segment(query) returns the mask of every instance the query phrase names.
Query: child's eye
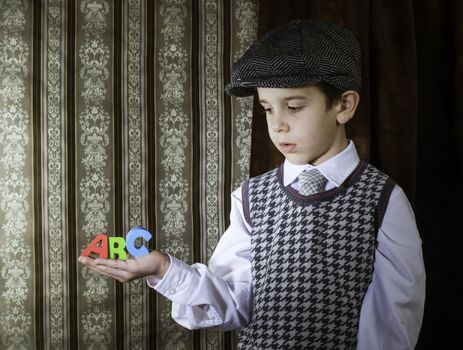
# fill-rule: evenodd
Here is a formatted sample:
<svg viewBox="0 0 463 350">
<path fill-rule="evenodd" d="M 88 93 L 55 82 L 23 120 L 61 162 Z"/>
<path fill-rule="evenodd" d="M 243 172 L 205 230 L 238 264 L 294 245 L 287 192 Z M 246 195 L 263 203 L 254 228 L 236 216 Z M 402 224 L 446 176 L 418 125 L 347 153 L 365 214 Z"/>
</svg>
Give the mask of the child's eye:
<svg viewBox="0 0 463 350">
<path fill-rule="evenodd" d="M 263 107 L 263 110 L 265 114 L 271 114 L 272 112 L 272 108 L 267 108 Z"/>
<path fill-rule="evenodd" d="M 288 110 L 290 110 L 292 112 L 296 112 L 301 110 L 303 108 L 299 106 L 288 106 Z"/>
</svg>

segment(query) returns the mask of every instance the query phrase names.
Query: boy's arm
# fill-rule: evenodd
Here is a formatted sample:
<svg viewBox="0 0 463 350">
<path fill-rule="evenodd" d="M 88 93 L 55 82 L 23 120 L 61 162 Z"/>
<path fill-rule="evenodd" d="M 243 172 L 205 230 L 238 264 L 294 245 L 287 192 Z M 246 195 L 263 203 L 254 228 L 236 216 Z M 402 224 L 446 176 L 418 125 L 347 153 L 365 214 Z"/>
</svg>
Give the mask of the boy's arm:
<svg viewBox="0 0 463 350">
<path fill-rule="evenodd" d="M 230 215 L 230 225 L 221 238 L 211 258 L 208 266 L 198 263 L 190 266 L 173 257 L 168 271 L 162 279 L 157 276 L 151 276 L 147 278 L 148 284 L 173 302 L 172 309 L 172 316 L 176 322 L 189 329 L 193 329 L 213 326 L 222 329 L 233 329 L 241 327 L 247 324 L 250 318 L 252 301 L 251 283 L 250 242 L 249 228 L 244 220 L 241 201 L 241 188 L 232 193 L 232 207 Z"/>
<path fill-rule="evenodd" d="M 96 259 L 80 256 L 79 261 L 91 269 L 122 282 L 127 282 L 137 278 L 147 277 L 148 285 L 169 299 L 173 301 L 172 316 L 178 323 L 187 328 L 192 329 L 215 326 L 222 329 L 233 329 L 244 326 L 249 322 L 252 302 L 251 287 L 250 241 L 249 228 L 244 219 L 241 201 L 241 188 L 232 193 L 232 208 L 230 216 L 230 226 L 221 238 L 209 263 L 209 267 L 203 264 L 188 265 L 173 257 L 157 251 L 152 251 L 148 255 L 137 257 L 132 257 L 126 260 Z"/>
<path fill-rule="evenodd" d="M 372 281 L 366 294 L 361 310 L 357 350 L 393 349 L 397 350 L 406 349 L 414 349 L 418 338 L 423 316 L 425 293 L 425 273 L 421 245 L 421 240 L 416 225 L 414 214 L 409 202 L 401 188 L 397 184 L 391 194 L 386 212 L 378 234 L 378 240 L 375 255 L 375 263 Z"/>
</svg>

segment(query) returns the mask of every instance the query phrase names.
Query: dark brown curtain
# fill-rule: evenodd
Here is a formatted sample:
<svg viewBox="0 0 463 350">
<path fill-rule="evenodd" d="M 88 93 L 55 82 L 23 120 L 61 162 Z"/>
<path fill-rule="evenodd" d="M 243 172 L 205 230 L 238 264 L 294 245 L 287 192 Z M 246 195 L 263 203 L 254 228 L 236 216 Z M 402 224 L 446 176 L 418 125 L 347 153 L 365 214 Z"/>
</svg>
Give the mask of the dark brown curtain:
<svg viewBox="0 0 463 350">
<path fill-rule="evenodd" d="M 363 84 L 359 109 L 355 118 L 348 126 L 348 137 L 354 140 L 362 159 L 369 161 L 391 176 L 402 186 L 413 206 L 422 240 L 427 274 L 427 294 L 424 320 L 417 349 L 450 349 L 461 343 L 463 279 L 460 247 L 463 242 L 460 218 L 463 213 L 463 104 L 463 2 L 431 0 L 395 0 L 391 1 L 371 0 L 346 1 L 340 0 L 266 0 L 259 2 L 258 35 L 295 18 L 321 19 L 333 21 L 352 30 L 359 40 L 363 51 Z M 265 121 L 258 113 L 254 113 L 251 154 L 251 175 L 257 175 L 276 166 L 283 160 L 268 139 Z"/>
</svg>

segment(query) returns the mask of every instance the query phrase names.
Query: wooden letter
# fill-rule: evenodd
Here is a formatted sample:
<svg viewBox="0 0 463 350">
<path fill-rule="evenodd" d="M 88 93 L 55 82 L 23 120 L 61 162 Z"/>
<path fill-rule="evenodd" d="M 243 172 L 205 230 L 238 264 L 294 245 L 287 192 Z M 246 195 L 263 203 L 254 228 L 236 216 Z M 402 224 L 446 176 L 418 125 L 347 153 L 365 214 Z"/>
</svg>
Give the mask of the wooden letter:
<svg viewBox="0 0 463 350">
<path fill-rule="evenodd" d="M 109 237 L 109 253 L 110 259 L 116 259 L 116 255 L 119 260 L 126 260 L 127 258 L 127 254 L 124 249 L 125 247 L 125 241 L 123 237 Z"/>
<path fill-rule="evenodd" d="M 151 239 L 152 237 L 151 233 L 144 229 L 140 227 L 133 227 L 128 233 L 126 237 L 126 247 L 129 253 L 134 256 L 141 256 L 146 255 L 149 253 L 148 249 L 144 246 L 143 245 L 137 248 L 135 245 L 135 240 L 140 237 L 146 240 L 147 241 Z"/>
<path fill-rule="evenodd" d="M 85 249 L 82 253 L 81 255 L 84 256 L 89 256 L 94 257 L 94 255 L 98 255 L 101 259 L 102 258 L 108 259 L 108 238 L 105 234 L 99 233 L 95 238 Z"/>
</svg>

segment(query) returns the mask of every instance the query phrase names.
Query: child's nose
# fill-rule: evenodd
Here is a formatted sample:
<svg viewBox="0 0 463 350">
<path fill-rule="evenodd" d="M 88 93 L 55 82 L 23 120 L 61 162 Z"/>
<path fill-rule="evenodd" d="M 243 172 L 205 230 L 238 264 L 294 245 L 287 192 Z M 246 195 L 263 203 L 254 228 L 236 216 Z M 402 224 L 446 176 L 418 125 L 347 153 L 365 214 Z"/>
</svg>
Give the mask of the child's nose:
<svg viewBox="0 0 463 350">
<path fill-rule="evenodd" d="M 282 115 L 280 114 L 275 114 L 273 119 L 271 127 L 273 132 L 286 132 L 289 130 L 289 126 Z"/>
</svg>

